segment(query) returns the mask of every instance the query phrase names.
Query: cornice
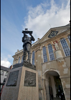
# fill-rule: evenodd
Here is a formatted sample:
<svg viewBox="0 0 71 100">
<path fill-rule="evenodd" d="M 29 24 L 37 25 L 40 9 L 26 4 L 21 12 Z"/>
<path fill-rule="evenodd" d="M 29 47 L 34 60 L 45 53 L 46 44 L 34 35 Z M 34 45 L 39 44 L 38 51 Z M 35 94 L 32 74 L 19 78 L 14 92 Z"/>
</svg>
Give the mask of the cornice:
<svg viewBox="0 0 71 100">
<path fill-rule="evenodd" d="M 17 56 L 23 52 L 23 50 L 21 50 L 17 52 L 16 51 L 15 55 L 11 56 L 14 58 L 16 56 Z"/>
</svg>

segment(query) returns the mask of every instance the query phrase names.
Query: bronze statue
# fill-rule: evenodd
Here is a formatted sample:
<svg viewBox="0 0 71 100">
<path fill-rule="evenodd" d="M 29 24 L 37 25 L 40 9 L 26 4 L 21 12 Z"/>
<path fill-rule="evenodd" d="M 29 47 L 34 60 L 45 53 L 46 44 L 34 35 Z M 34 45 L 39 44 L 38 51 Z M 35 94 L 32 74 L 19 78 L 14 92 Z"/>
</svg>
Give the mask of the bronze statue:
<svg viewBox="0 0 71 100">
<path fill-rule="evenodd" d="M 27 31 L 27 29 L 24 29 L 26 30 L 21 32 L 24 33 L 24 37 L 23 35 L 22 40 L 23 44 L 24 42 L 23 47 L 23 61 L 26 61 L 26 53 L 28 53 L 28 59 L 27 60 L 30 64 L 30 51 L 31 45 L 31 41 L 35 41 L 34 37 L 32 35 L 32 31 Z M 26 34 L 28 34 L 32 37 L 30 37 L 27 35 Z"/>
</svg>

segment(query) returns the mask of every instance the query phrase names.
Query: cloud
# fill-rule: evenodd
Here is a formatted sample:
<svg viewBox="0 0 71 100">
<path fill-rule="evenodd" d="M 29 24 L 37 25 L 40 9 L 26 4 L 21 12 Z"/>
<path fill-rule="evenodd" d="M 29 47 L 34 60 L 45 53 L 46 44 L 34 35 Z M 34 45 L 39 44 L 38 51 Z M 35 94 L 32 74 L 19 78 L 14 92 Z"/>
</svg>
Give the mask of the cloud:
<svg viewBox="0 0 71 100">
<path fill-rule="evenodd" d="M 10 54 L 6 55 L 5 56 L 2 52 L 1 55 L 1 60 L 11 60 L 12 58 L 12 56 Z"/>
<path fill-rule="evenodd" d="M 9 60 L 13 59 L 12 58 L 12 56 L 8 54 L 9 55 L 4 56 L 2 53 L 1 61 L 1 65 L 8 68 L 11 66 L 9 65 L 12 65 Z"/>
<path fill-rule="evenodd" d="M 23 29 L 28 28 L 28 30 L 32 30 L 33 31 L 33 35 L 34 35 L 36 39 L 39 38 L 41 38 L 43 35 L 44 37 L 44 35 L 50 28 L 55 27 L 62 26 L 68 24 L 70 19 L 70 0 L 65 0 L 63 3 L 62 1 L 62 5 L 57 6 L 59 5 L 55 3 L 54 0 L 51 0 L 50 5 L 49 7 L 48 3 L 46 3 L 42 4 L 42 3 L 39 5 L 35 7 L 29 7 L 28 15 L 25 19 L 25 24 L 23 25 Z M 64 2 L 66 1 L 66 3 Z"/>
<path fill-rule="evenodd" d="M 5 60 L 1 60 L 1 66 L 3 66 L 9 68 L 11 64 L 6 58 Z"/>
</svg>

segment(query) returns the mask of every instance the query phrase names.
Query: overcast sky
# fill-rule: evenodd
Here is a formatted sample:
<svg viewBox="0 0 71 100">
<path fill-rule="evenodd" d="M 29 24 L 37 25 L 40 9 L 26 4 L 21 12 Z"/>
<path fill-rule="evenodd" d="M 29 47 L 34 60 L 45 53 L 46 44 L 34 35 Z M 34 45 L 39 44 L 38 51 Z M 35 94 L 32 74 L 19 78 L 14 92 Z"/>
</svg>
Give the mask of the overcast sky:
<svg viewBox="0 0 71 100">
<path fill-rule="evenodd" d="M 17 50 L 18 48 L 19 50 L 23 49 L 22 46 L 23 45 L 22 41 L 23 33 L 22 35 L 22 30 L 25 30 L 23 29 L 28 28 L 28 30 L 33 31 L 33 35 L 37 41 L 37 38 L 41 38 L 50 28 L 55 27 L 62 26 L 68 24 L 70 20 L 70 0 L 1 0 L 1 65 L 2 65 L 6 67 L 11 67 L 9 66 L 13 64 L 13 57 L 12 57 L 15 53 Z"/>
</svg>

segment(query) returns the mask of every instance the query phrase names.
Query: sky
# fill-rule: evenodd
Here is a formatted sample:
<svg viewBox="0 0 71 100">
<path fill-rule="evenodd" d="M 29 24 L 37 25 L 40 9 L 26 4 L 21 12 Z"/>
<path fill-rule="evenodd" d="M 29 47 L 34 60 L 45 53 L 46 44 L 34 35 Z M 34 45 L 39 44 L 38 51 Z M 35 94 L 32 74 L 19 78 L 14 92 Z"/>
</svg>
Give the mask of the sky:
<svg viewBox="0 0 71 100">
<path fill-rule="evenodd" d="M 1 0 L 1 65 L 8 68 L 13 64 L 13 57 L 11 56 L 15 55 L 15 51 L 16 53 L 18 49 L 19 50 L 23 49 L 22 45 L 23 45 L 22 41 L 23 33 L 22 35 L 22 30 L 25 30 L 25 28 L 28 28 L 29 31 L 33 31 L 33 36 L 35 37 L 35 41 L 37 41 L 38 38 L 42 38 L 44 35 L 50 28 L 57 27 L 61 26 L 66 25 L 69 23 L 70 19 L 70 0 Z"/>
</svg>

